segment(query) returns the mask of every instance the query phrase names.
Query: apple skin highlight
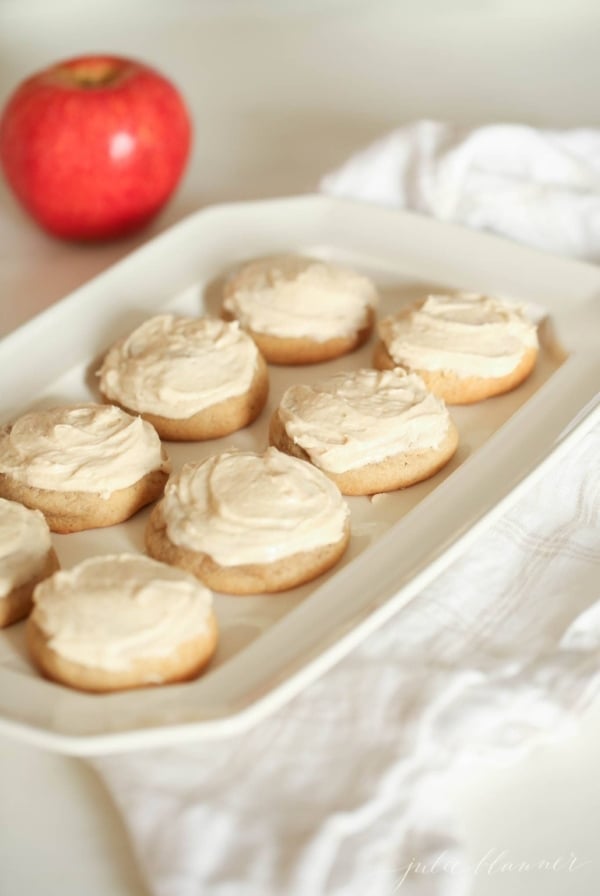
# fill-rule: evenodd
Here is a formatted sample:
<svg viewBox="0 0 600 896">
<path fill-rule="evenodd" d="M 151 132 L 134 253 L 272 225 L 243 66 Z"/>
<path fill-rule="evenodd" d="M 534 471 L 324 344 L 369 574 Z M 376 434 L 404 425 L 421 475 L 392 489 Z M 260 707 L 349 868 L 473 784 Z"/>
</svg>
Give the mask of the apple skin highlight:
<svg viewBox="0 0 600 896">
<path fill-rule="evenodd" d="M 0 120 L 0 159 L 6 178 L 21 203 L 43 228 L 56 236 L 76 240 L 101 240 L 126 235 L 144 226 L 161 210 L 179 182 L 189 155 L 192 132 L 190 119 L 181 95 L 170 81 L 143 63 L 112 56 L 87 56 L 61 62 L 26 79 L 10 97 Z"/>
</svg>

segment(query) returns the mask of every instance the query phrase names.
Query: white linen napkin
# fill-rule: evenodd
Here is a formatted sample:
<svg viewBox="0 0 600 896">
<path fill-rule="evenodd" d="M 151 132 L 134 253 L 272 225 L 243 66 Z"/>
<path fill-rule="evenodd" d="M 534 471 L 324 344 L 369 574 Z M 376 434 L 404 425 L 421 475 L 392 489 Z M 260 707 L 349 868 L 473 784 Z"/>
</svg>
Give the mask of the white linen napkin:
<svg viewBox="0 0 600 896">
<path fill-rule="evenodd" d="M 578 129 L 565 131 L 539 130 L 523 125 L 496 124 L 468 130 L 437 121 L 420 121 L 400 128 L 352 158 L 337 171 L 323 179 L 321 189 L 330 194 L 408 208 L 476 229 L 488 230 L 543 250 L 592 260 L 600 260 L 600 130 Z"/>
<path fill-rule="evenodd" d="M 93 760 L 124 818 L 150 890 L 158 896 L 326 896 L 456 896 L 468 892 L 469 872 L 444 794 L 443 782 L 453 766 L 479 754 L 510 759 L 538 738 L 562 735 L 600 689 L 600 543 L 600 428 L 587 433 L 561 463 L 560 476 L 546 476 L 465 554 L 389 623 L 281 711 L 241 737 L 223 741 Z M 506 233 L 533 244 L 594 257 L 600 253 L 600 187 L 598 178 L 600 135 L 589 132 L 554 134 L 496 126 L 458 136 L 449 126 L 426 122 L 404 128 L 351 161 L 322 183 L 327 192 L 402 205 Z M 439 872 L 416 874 L 415 860 L 431 868 L 437 859 Z"/>
</svg>

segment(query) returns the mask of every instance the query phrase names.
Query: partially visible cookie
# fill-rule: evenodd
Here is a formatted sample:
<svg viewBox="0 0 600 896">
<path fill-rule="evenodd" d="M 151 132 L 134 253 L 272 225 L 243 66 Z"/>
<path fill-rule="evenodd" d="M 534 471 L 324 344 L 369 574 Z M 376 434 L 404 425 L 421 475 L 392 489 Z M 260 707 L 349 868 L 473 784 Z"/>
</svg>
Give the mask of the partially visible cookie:
<svg viewBox="0 0 600 896">
<path fill-rule="evenodd" d="M 317 465 L 346 495 L 366 495 L 407 487 L 432 476 L 450 460 L 457 447 L 458 434 L 443 401 L 432 394 L 418 376 L 397 368 L 389 371 L 361 370 L 339 373 L 311 385 L 294 385 L 286 391 L 271 421 L 269 442 L 279 449 Z"/>
<path fill-rule="evenodd" d="M 369 279 L 349 269 L 307 257 L 291 255 L 283 255 L 254 261 L 244 266 L 229 278 L 224 289 L 223 316 L 227 319 L 237 319 L 245 330 L 250 334 L 269 363 L 284 365 L 301 365 L 326 361 L 352 351 L 365 342 L 371 334 L 378 300 L 376 289 Z"/>
<path fill-rule="evenodd" d="M 189 318 L 163 313 L 149 319 L 108 351 L 99 370 L 100 390 L 106 399 L 133 413 L 138 413 L 151 423 L 161 437 L 168 440 L 191 441 L 218 438 L 245 427 L 257 417 L 264 406 L 268 393 L 268 377 L 266 365 L 254 341 L 233 322 L 210 318 Z"/>
<path fill-rule="evenodd" d="M 48 677 L 67 686 L 85 691 L 104 692 L 184 681 L 194 678 L 201 672 L 213 656 L 217 643 L 217 625 L 212 606 L 212 594 L 192 576 L 140 555 L 123 554 L 94 557 L 69 570 L 57 573 L 37 586 L 34 593 L 34 608 L 27 625 L 28 646 L 34 663 Z"/>
<path fill-rule="evenodd" d="M 44 517 L 39 511 L 31 510 L 18 503 L 0 498 L 0 628 L 18 621 L 29 614 L 32 603 L 32 593 L 36 585 L 59 568 L 58 558 L 52 546 L 49 529 Z"/>
<path fill-rule="evenodd" d="M 334 565 L 345 551 L 350 537 L 349 510 L 337 487 L 314 466 L 270 448 L 262 455 L 246 452 L 233 452 L 217 455 L 197 464 L 186 464 L 180 473 L 171 477 L 163 498 L 151 513 L 146 534 L 146 547 L 151 556 L 190 571 L 214 590 L 238 594 L 250 594 L 282 591 L 311 580 Z"/>
<path fill-rule="evenodd" d="M 114 406 L 86 404 L 72 407 L 61 407 L 29 413 L 0 429 L 0 496 L 23 503 L 28 507 L 41 510 L 53 531 L 65 533 L 112 525 L 125 520 L 161 495 L 170 470 L 170 464 L 156 431 L 149 423 Z"/>
<path fill-rule="evenodd" d="M 400 366 L 419 374 L 431 390 L 450 404 L 468 404 L 507 392 L 521 384 L 534 369 L 538 353 L 537 329 L 520 307 L 500 299 L 472 293 L 459 293 L 452 295 L 431 295 L 421 302 L 379 322 L 380 341 L 375 348 L 374 363 L 377 368 L 384 369 Z"/>
</svg>

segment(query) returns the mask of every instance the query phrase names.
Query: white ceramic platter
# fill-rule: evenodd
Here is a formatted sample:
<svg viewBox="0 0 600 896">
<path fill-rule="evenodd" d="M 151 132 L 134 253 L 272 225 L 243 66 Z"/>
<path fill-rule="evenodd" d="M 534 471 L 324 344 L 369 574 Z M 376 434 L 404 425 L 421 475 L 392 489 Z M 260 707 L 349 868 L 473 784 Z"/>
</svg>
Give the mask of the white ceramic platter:
<svg viewBox="0 0 600 896">
<path fill-rule="evenodd" d="M 461 434 L 460 448 L 450 465 L 430 481 L 394 494 L 350 499 L 353 529 L 350 551 L 334 571 L 310 584 L 280 595 L 249 598 L 215 596 L 222 637 L 217 657 L 204 677 L 188 684 L 99 696 L 82 694 L 41 679 L 27 660 L 21 623 L 0 633 L 0 731 L 44 747 L 83 756 L 229 735 L 242 731 L 282 705 L 399 610 L 478 536 L 539 474 L 558 459 L 599 415 L 600 268 L 541 254 L 498 239 L 405 213 L 316 196 L 214 207 L 196 213 L 0 342 L 0 416 L 4 422 L 32 407 L 98 399 L 93 376 L 99 358 L 110 343 L 150 315 L 166 308 L 189 314 L 218 312 L 220 279 L 239 260 L 291 249 L 351 264 L 374 278 L 382 291 L 382 314 L 436 286 L 490 292 L 521 300 L 541 317 L 541 357 L 534 375 L 513 393 L 452 412 Z M 284 389 L 293 382 L 315 380 L 327 371 L 370 365 L 372 344 L 331 364 L 299 368 L 271 368 L 270 405 L 252 427 L 225 439 L 203 444 L 169 445 L 174 467 L 230 447 L 264 449 L 268 420 Z M 53 538 L 56 550 L 65 569 L 91 554 L 142 549 L 147 510 L 122 526 Z"/>
</svg>

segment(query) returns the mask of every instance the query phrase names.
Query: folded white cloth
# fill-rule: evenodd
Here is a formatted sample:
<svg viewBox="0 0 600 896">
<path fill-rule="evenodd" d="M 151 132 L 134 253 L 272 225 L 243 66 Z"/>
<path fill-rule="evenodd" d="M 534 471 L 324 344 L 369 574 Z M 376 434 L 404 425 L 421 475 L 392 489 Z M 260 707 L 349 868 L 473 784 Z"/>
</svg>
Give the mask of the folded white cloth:
<svg viewBox="0 0 600 896">
<path fill-rule="evenodd" d="M 459 560 L 386 626 L 280 712 L 241 737 L 226 741 L 99 759 L 94 762 L 122 812 L 149 888 L 158 896 L 388 896 L 400 892 L 413 896 L 456 896 L 469 890 L 469 872 L 444 796 L 444 781 L 451 768 L 477 754 L 513 757 L 536 738 L 561 735 L 600 689 L 599 533 L 600 529 L 600 429 L 589 432 L 561 464 L 560 476 L 547 476 Z M 508 128 L 487 128 L 466 135 L 460 144 L 448 127 L 425 122 L 401 130 L 324 180 L 324 189 L 340 194 L 408 205 L 540 243 L 545 232 L 551 249 L 570 247 L 577 255 L 600 242 L 600 220 L 590 188 L 595 160 L 584 155 L 568 166 L 580 133 L 548 136 L 517 127 L 513 143 Z M 594 210 L 585 227 L 570 210 L 569 193 Z M 522 203 L 515 215 L 501 194 L 510 175 L 513 201 Z M 436 873 L 416 874 L 414 860 L 432 867 L 437 859 Z M 564 233 L 550 208 L 572 220 Z M 589 146 L 600 145 L 600 137 L 589 134 Z M 550 164 L 550 145 L 561 168 Z M 449 158 L 440 151 L 454 140 Z M 542 175 L 549 189 L 537 189 Z M 538 165 L 532 148 L 541 147 Z M 528 176 L 535 167 L 538 183 Z"/>
<path fill-rule="evenodd" d="M 580 129 L 566 131 L 538 130 L 522 125 L 495 124 L 468 131 L 443 122 L 421 121 L 400 128 L 349 160 L 340 170 L 324 178 L 321 187 L 326 193 L 408 208 L 473 228 L 491 231 L 544 250 L 594 260 L 600 260 L 600 130 Z"/>
</svg>

